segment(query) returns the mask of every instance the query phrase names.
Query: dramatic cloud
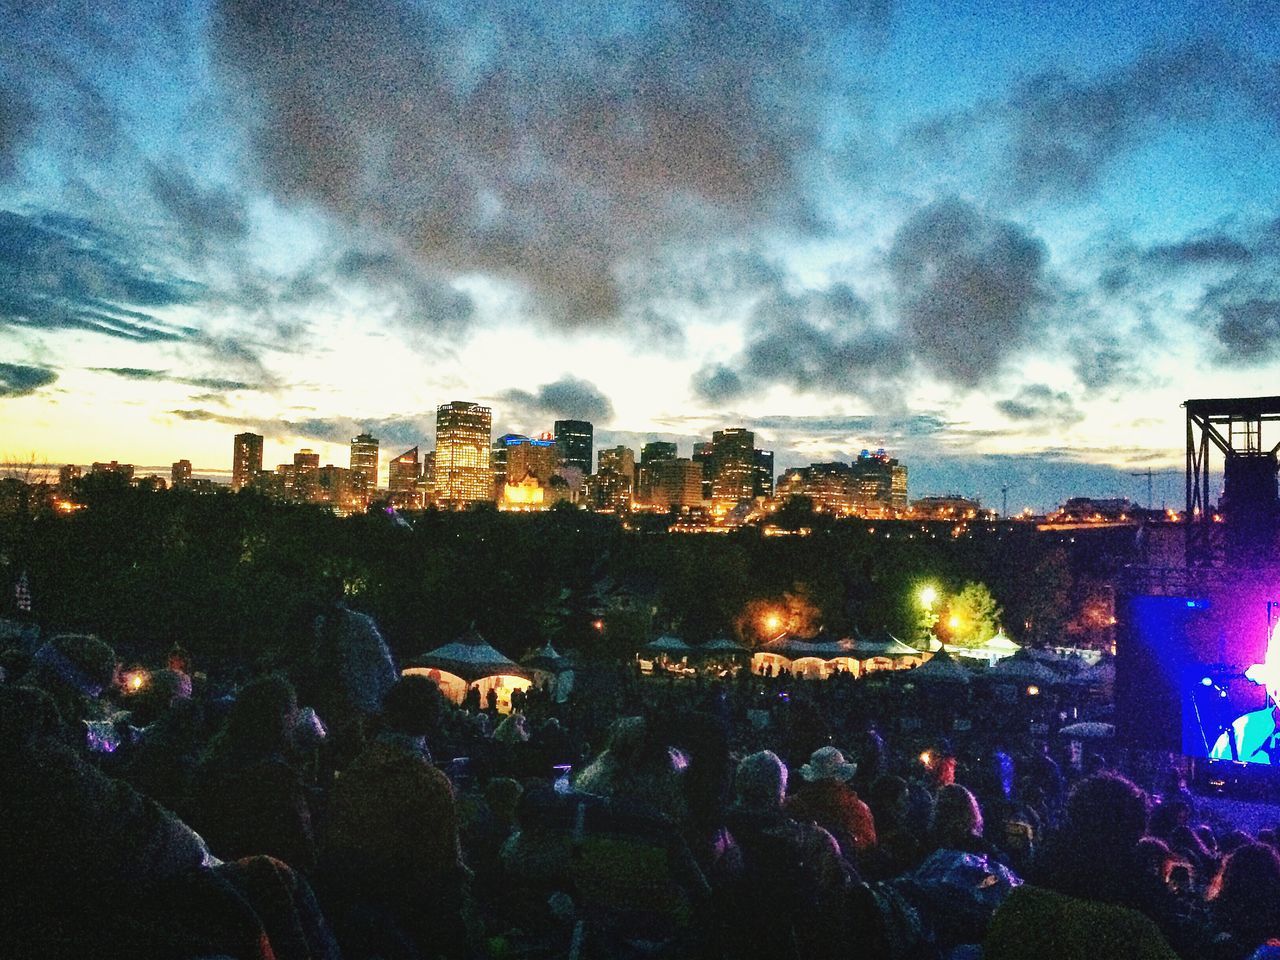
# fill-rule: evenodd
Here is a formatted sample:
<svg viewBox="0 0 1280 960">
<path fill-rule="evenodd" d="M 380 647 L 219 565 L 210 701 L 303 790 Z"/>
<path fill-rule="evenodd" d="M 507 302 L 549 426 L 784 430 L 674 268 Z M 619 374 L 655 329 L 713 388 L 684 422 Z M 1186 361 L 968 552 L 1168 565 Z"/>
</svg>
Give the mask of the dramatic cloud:
<svg viewBox="0 0 1280 960">
<path fill-rule="evenodd" d="M 169 382 L 207 390 L 228 392 L 259 389 L 253 385 L 242 381 L 208 377 L 186 377 L 174 375 L 167 371 L 144 368 L 89 368 L 96 372 L 108 373 L 126 379 L 151 382 Z"/>
<path fill-rule="evenodd" d="M 428 417 L 395 417 L 360 420 L 344 417 L 291 420 L 286 419 L 241 417 L 201 408 L 168 410 L 168 415 L 187 422 L 213 422 L 237 429 L 256 431 L 277 442 L 294 441 L 347 445 L 353 437 L 367 432 L 382 442 L 381 453 L 393 456 L 402 448 L 417 445 L 432 445 L 434 434 L 434 420 Z"/>
<path fill-rule="evenodd" d="M 180 228 L 194 256 L 204 256 L 215 243 L 241 240 L 248 234 L 248 218 L 243 198 L 221 186 L 200 184 L 176 163 L 164 166 L 149 162 L 146 167 L 147 181 L 154 197 Z"/>
<path fill-rule="evenodd" d="M 826 288 L 793 293 L 780 286 L 756 302 L 747 320 L 747 336 L 744 351 L 729 364 L 713 363 L 697 372 L 691 385 L 696 395 L 710 404 L 729 402 L 755 390 L 781 384 L 800 392 L 823 392 L 863 396 L 882 395 L 906 369 L 909 358 L 899 337 L 874 321 L 870 308 L 847 284 L 835 283 Z"/>
<path fill-rule="evenodd" d="M 1280 289 L 1273 284 L 1236 280 L 1214 287 L 1206 292 L 1199 308 L 1199 315 L 1210 328 L 1217 341 L 1217 359 L 1226 365 L 1256 365 L 1280 357 Z"/>
<path fill-rule="evenodd" d="M 1013 421 L 1038 424 L 1053 423 L 1065 425 L 1079 422 L 1083 415 L 1078 411 L 1070 394 L 1062 391 L 1056 391 L 1044 384 L 1031 384 L 1022 387 L 1013 397 L 996 402 L 996 407 L 1004 416 Z"/>
<path fill-rule="evenodd" d="M 159 273 L 138 261 L 125 241 L 82 220 L 55 216 L 31 217 L 0 210 L 0 325 L 47 329 L 84 329 L 132 341 L 176 341 L 192 336 L 193 331 L 164 322 L 148 311 L 192 303 L 201 291 L 197 285 Z"/>
<path fill-rule="evenodd" d="M 560 380 L 542 386 L 534 393 L 521 390 L 510 390 L 503 394 L 500 399 L 523 416 L 551 419 L 581 419 L 597 424 L 606 423 L 612 419 L 614 414 L 612 403 L 599 389 L 589 382 L 565 375 Z"/>
<path fill-rule="evenodd" d="M 20 88 L 0 82 L 0 182 L 12 175 L 15 169 L 18 155 L 33 131 L 36 115 L 34 105 L 25 91 Z"/>
<path fill-rule="evenodd" d="M 57 372 L 48 368 L 27 366 L 8 363 L 0 363 L 0 398 L 13 398 L 26 396 L 34 393 L 41 388 L 55 382 L 58 378 Z"/>
<path fill-rule="evenodd" d="M 217 4 L 211 19 L 214 54 L 228 85 L 255 121 L 254 150 L 265 184 L 284 199 L 318 204 L 343 220 L 380 231 L 447 273 L 479 272 L 513 281 L 532 292 L 543 315 L 570 324 L 613 318 L 620 312 L 619 268 L 668 244 L 695 243 L 729 232 L 811 220 L 804 185 L 806 167 L 819 154 L 834 98 L 844 94 L 833 79 L 855 53 L 861 27 L 882 27 L 886 5 L 819 0 L 797 18 L 789 10 L 740 0 L 711 4 L 682 0 L 658 8 L 626 3 L 599 17 L 533 9 L 521 2 L 467 3 L 449 8 L 385 0 L 339 3 L 227 1 Z"/>
<path fill-rule="evenodd" d="M 973 387 L 996 378 L 1004 362 L 1027 345 L 1041 318 L 1038 313 L 1053 301 L 1045 268 L 1047 253 L 1044 243 L 1016 224 L 987 217 L 962 200 L 944 199 L 927 206 L 910 217 L 898 231 L 887 259 L 896 284 L 902 326 L 916 356 L 936 376 L 959 387 Z"/>
<path fill-rule="evenodd" d="M 1227 112 L 1276 120 L 1274 66 L 1215 40 L 1200 40 L 1175 47 L 1157 46 L 1131 63 L 1094 77 L 1085 78 L 1063 72 L 1042 72 L 1017 85 L 1006 96 L 915 125 L 903 140 L 905 148 L 919 151 L 934 163 L 976 164 L 988 169 L 992 192 L 1014 201 L 1078 198 L 1091 192 L 1120 159 L 1178 125 L 1204 122 Z"/>
<path fill-rule="evenodd" d="M 344 253 L 334 266 L 335 282 L 341 286 L 359 285 L 373 296 L 392 301 L 396 307 L 395 316 L 405 331 L 429 334 L 441 333 L 456 334 L 464 330 L 475 314 L 475 306 L 470 296 L 425 273 L 422 268 L 389 253 L 376 253 L 355 250 Z"/>
</svg>

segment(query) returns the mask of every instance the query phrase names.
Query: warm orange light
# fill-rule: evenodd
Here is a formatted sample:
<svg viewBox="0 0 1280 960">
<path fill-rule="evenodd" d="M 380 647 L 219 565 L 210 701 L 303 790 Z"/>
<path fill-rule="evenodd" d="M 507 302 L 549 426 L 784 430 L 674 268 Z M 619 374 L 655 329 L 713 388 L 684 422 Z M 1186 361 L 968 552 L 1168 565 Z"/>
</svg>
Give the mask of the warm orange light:
<svg viewBox="0 0 1280 960">
<path fill-rule="evenodd" d="M 595 619 L 592 624 L 593 628 L 597 631 L 602 631 L 604 627 L 604 621 L 601 619 Z"/>
<path fill-rule="evenodd" d="M 958 629 L 961 624 L 961 618 L 957 615 L 951 615 L 947 623 L 952 630 Z"/>
<path fill-rule="evenodd" d="M 771 632 L 776 631 L 781 627 L 781 618 L 776 614 L 770 614 L 765 617 L 764 623 L 767 630 Z"/>
<path fill-rule="evenodd" d="M 927 767 L 932 766 L 933 758 L 931 751 L 925 750 L 920 755 L 919 759 L 922 764 Z"/>
<path fill-rule="evenodd" d="M 1035 685 L 1030 685 L 1026 688 L 1026 692 L 1028 696 L 1038 696 L 1040 693 L 1040 688 Z"/>
</svg>

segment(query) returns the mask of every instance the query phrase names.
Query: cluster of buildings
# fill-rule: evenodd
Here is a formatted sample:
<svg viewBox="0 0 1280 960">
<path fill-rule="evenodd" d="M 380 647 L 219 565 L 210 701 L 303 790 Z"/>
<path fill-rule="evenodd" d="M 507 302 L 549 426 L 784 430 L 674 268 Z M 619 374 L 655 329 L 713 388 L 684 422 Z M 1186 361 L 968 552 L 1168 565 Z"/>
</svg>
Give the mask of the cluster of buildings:
<svg viewBox="0 0 1280 960">
<path fill-rule="evenodd" d="M 377 496 L 403 508 L 462 509 L 478 503 L 492 503 L 505 510 L 539 510 L 564 501 L 603 511 L 714 509 L 721 512 L 774 494 L 772 451 L 756 449 L 754 432 L 737 427 L 714 432 L 711 442 L 696 444 L 691 457 L 681 457 L 675 443 L 657 440 L 642 446 L 638 461 L 634 450 L 623 445 L 595 451 L 593 424 L 579 420 L 557 420 L 550 431 L 537 436 L 508 434 L 492 439 L 492 410 L 479 404 L 455 401 L 437 407 L 435 449 L 423 452 L 417 445 L 387 460 L 387 486 L 379 490 L 380 440 L 366 433 L 351 439 L 349 466 L 320 465 L 318 454 L 306 448 L 294 453 L 293 462 L 263 469 L 263 436 L 252 433 L 237 434 L 234 440 L 231 489 L 252 488 L 281 499 L 329 504 L 342 510 L 359 509 Z"/>
<path fill-rule="evenodd" d="M 716 518 L 770 511 L 788 497 L 806 497 L 817 510 L 841 516 L 896 516 L 908 513 L 907 468 L 881 450 L 864 452 L 851 463 L 822 463 L 787 470 L 775 486 L 774 452 L 758 448 L 753 431 L 735 426 L 715 431 L 709 441 L 695 443 L 688 456 L 681 456 L 675 442 L 655 440 L 636 450 L 622 445 L 596 450 L 593 425 L 583 420 L 556 420 L 552 430 L 536 436 L 508 434 L 492 438 L 492 409 L 472 402 L 454 401 L 437 407 L 435 448 L 427 451 L 415 446 L 386 459 L 386 486 L 379 485 L 385 452 L 379 439 L 365 432 L 351 439 L 348 465 L 321 464 L 320 454 L 304 447 L 273 468 L 264 465 L 264 436 L 249 431 L 234 436 L 230 489 L 253 489 L 276 499 L 326 505 L 343 514 L 363 510 L 375 499 L 406 509 L 462 509 L 485 502 L 506 510 L 543 510 L 565 501 L 594 511 L 621 513 L 678 511 Z M 191 462 L 175 461 L 167 486 L 199 490 L 215 486 L 210 480 L 193 477 Z M 157 475 L 135 480 L 131 464 L 95 463 L 91 472 L 119 474 L 129 482 L 163 489 L 167 482 Z M 60 487 L 70 491 L 80 478 L 81 468 L 69 464 L 61 470 Z"/>
</svg>

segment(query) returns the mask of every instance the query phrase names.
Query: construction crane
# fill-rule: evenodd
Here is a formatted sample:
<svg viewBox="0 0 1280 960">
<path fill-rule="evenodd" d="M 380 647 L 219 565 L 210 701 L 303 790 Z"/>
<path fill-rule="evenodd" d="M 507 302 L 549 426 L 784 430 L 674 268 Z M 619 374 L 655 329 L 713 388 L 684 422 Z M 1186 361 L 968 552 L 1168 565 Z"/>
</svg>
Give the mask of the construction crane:
<svg viewBox="0 0 1280 960">
<path fill-rule="evenodd" d="M 1176 471 L 1167 471 L 1155 472 L 1149 467 L 1145 471 L 1137 472 L 1131 472 L 1129 476 L 1136 477 L 1145 477 L 1147 481 L 1148 493 L 1148 511 L 1153 510 L 1153 478 L 1156 476 L 1168 476 L 1173 475 Z"/>
</svg>

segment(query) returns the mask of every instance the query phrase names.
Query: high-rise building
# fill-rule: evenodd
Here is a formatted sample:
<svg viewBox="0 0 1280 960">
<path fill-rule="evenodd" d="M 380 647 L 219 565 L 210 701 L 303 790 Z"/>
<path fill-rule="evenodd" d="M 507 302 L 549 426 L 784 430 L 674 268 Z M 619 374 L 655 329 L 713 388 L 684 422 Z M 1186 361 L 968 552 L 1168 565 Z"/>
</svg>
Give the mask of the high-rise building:
<svg viewBox="0 0 1280 960">
<path fill-rule="evenodd" d="M 192 465 L 190 461 L 186 459 L 182 459 L 172 464 L 171 469 L 171 485 L 175 488 L 189 486 L 192 480 Z"/>
<path fill-rule="evenodd" d="M 74 493 L 77 485 L 82 475 L 82 469 L 76 464 L 66 464 L 59 469 L 58 493 L 63 496 L 69 496 Z"/>
<path fill-rule="evenodd" d="M 344 512 L 360 507 L 364 501 L 363 495 L 357 492 L 355 486 L 355 471 L 329 464 L 317 469 L 314 497 L 317 501 L 328 504 Z"/>
<path fill-rule="evenodd" d="M 855 512 L 857 500 L 856 481 L 851 465 L 842 462 L 813 463 L 807 467 L 787 469 L 781 479 L 778 489 L 780 496 L 804 496 L 811 500 L 816 510 L 842 516 Z"/>
<path fill-rule="evenodd" d="M 713 481 L 713 500 L 719 504 L 731 506 L 754 497 L 756 465 L 753 432 L 742 428 L 729 428 L 713 432 L 712 447 Z"/>
<path fill-rule="evenodd" d="M 416 446 L 389 460 L 388 491 L 393 494 L 411 494 L 416 492 L 420 472 L 419 459 L 419 448 Z"/>
<path fill-rule="evenodd" d="M 455 401 L 437 407 L 435 476 L 434 487 L 439 504 L 459 509 L 478 502 L 492 502 L 494 495 L 490 458 L 492 412 L 489 408 L 469 402 Z"/>
<path fill-rule="evenodd" d="M 692 457 L 693 461 L 700 464 L 703 469 L 703 500 L 711 501 L 713 495 L 714 465 L 713 455 L 714 447 L 710 441 L 695 443 Z"/>
<path fill-rule="evenodd" d="M 302 448 L 293 455 L 293 483 L 291 493 L 292 499 L 301 502 L 310 502 L 318 497 L 317 480 L 320 467 L 320 455 L 309 448 Z"/>
<path fill-rule="evenodd" d="M 493 444 L 490 463 L 496 499 L 501 499 L 508 474 L 508 451 L 510 447 L 526 442 L 530 439 L 523 435 L 509 433 L 498 438 Z"/>
<path fill-rule="evenodd" d="M 641 452 L 641 462 L 638 468 L 636 480 L 636 499 L 643 503 L 654 503 L 657 464 L 677 459 L 677 446 L 674 442 L 662 441 L 651 441 L 643 446 Z"/>
<path fill-rule="evenodd" d="M 612 448 L 603 449 L 598 452 L 598 472 L 609 470 L 626 478 L 629 485 L 634 487 L 636 468 L 634 451 L 626 446 L 620 445 Z"/>
<path fill-rule="evenodd" d="M 772 497 L 774 492 L 774 452 L 757 449 L 754 452 L 755 463 L 754 484 L 754 495 L 758 497 Z"/>
<path fill-rule="evenodd" d="M 593 459 L 593 426 L 590 422 L 578 420 L 556 420 L 554 424 L 554 436 L 560 460 L 566 466 L 578 468 L 582 476 L 590 475 Z"/>
<path fill-rule="evenodd" d="M 241 433 L 234 436 L 232 479 L 231 489 L 237 491 L 250 484 L 254 477 L 262 471 L 263 455 L 263 436 L 251 433 Z"/>
<path fill-rule="evenodd" d="M 353 496 L 367 499 L 377 487 L 380 441 L 367 433 L 363 433 L 351 439 L 350 446 L 350 479 Z"/>
<path fill-rule="evenodd" d="M 864 449 L 852 466 L 860 508 L 865 512 L 882 512 L 886 510 L 904 511 L 908 508 L 907 467 L 889 456 L 882 448 L 873 453 Z"/>
<path fill-rule="evenodd" d="M 134 474 L 134 464 L 123 464 L 113 460 L 109 462 L 94 462 L 91 467 L 91 474 L 103 475 L 108 474 L 120 476 L 127 482 L 132 482 Z"/>
<path fill-rule="evenodd" d="M 630 510 L 633 492 L 633 482 L 631 478 L 616 471 L 611 467 L 606 466 L 584 479 L 584 489 L 586 501 L 592 509 L 605 510 L 621 513 Z"/>
<path fill-rule="evenodd" d="M 653 506 L 663 509 L 675 507 L 698 507 L 702 505 L 702 465 L 684 457 L 652 462 L 649 467 L 651 482 L 648 502 Z"/>
</svg>

